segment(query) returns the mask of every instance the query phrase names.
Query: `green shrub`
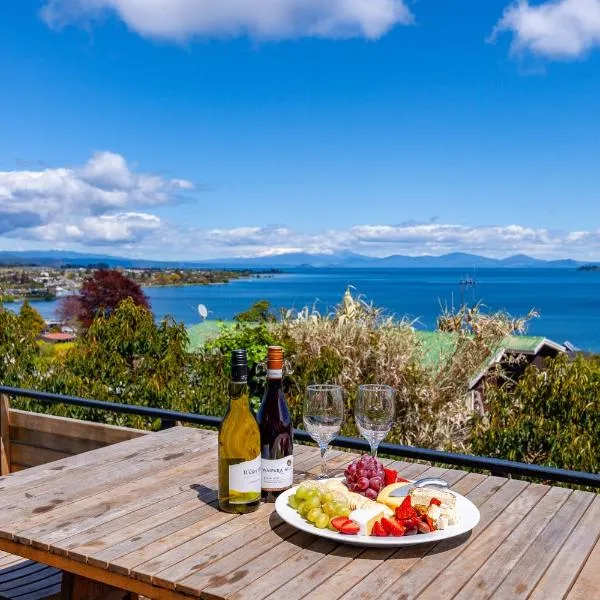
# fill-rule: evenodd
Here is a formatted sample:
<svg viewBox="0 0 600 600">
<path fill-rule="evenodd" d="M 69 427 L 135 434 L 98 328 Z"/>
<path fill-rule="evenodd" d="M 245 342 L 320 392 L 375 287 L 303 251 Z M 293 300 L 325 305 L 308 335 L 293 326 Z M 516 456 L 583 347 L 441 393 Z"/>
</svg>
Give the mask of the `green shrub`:
<svg viewBox="0 0 600 600">
<path fill-rule="evenodd" d="M 571 363 L 565 355 L 547 361 L 547 369 L 543 371 L 531 366 L 517 383 L 508 383 L 500 387 L 490 387 L 486 393 L 486 401 L 489 405 L 489 413 L 478 421 L 472 433 L 472 450 L 476 453 L 520 461 L 598 473 L 600 466 L 600 366 L 597 360 L 579 358 Z"/>
</svg>

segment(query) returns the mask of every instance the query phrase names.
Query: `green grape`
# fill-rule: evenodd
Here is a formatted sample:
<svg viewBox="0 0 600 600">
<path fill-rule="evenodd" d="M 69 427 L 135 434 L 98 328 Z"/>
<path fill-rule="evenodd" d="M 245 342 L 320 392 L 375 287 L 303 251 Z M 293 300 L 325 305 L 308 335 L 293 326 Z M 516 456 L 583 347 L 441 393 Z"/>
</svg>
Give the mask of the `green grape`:
<svg viewBox="0 0 600 600">
<path fill-rule="evenodd" d="M 298 506 L 296 510 L 301 516 L 305 516 L 311 508 L 312 507 L 309 507 L 306 501 L 301 501 Z"/>
<path fill-rule="evenodd" d="M 329 492 L 327 492 L 322 495 L 321 500 L 323 504 L 330 503 L 334 502 L 334 495 Z"/>
<path fill-rule="evenodd" d="M 319 497 L 313 495 L 305 501 L 310 508 L 319 508 L 319 510 L 321 506 L 321 502 Z"/>
<path fill-rule="evenodd" d="M 301 501 L 297 498 L 295 494 L 293 494 L 289 496 L 288 500 L 288 504 L 291 508 L 296 509 L 297 509 Z"/>
<path fill-rule="evenodd" d="M 300 485 L 297 490 L 295 496 L 300 500 L 306 500 L 309 496 L 310 488 Z"/>
<path fill-rule="evenodd" d="M 351 511 L 351 509 L 347 506 L 342 506 L 338 511 L 337 515 L 340 516 L 347 517 L 350 515 Z"/>
<path fill-rule="evenodd" d="M 311 522 L 316 523 L 316 522 L 321 516 L 322 515 L 326 517 L 322 511 L 318 508 L 313 508 L 307 513 L 306 518 Z"/>
<path fill-rule="evenodd" d="M 328 502 L 322 505 L 322 511 L 330 517 L 334 516 L 336 513 L 336 506 L 333 502 Z"/>
<path fill-rule="evenodd" d="M 314 522 L 317 528 L 323 529 L 326 528 L 329 524 L 329 517 L 325 514 L 321 512 L 320 514 Z"/>
</svg>

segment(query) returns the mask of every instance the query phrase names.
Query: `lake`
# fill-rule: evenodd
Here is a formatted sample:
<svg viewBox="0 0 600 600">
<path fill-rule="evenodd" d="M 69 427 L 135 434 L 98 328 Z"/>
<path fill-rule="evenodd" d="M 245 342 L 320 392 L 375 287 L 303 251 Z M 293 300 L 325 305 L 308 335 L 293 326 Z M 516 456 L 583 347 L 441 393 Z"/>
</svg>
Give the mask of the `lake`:
<svg viewBox="0 0 600 600">
<path fill-rule="evenodd" d="M 340 301 L 347 286 L 351 285 L 367 299 L 384 308 L 391 314 L 417 319 L 423 328 L 432 328 L 441 306 L 461 303 L 460 281 L 467 273 L 463 270 L 449 269 L 296 269 L 277 275 L 236 281 L 226 284 L 203 286 L 151 288 L 145 289 L 157 318 L 168 314 L 190 326 L 199 321 L 197 303 L 204 303 L 209 309 L 209 319 L 229 319 L 259 299 L 268 299 L 274 307 L 298 308 L 315 303 L 320 311 L 326 311 Z M 465 292 L 465 299 L 470 303 L 481 300 L 489 309 L 507 311 L 515 316 L 524 315 L 534 307 L 542 316 L 530 323 L 528 333 L 545 336 L 557 342 L 570 341 L 582 349 L 600 351 L 600 272 L 585 272 L 567 269 L 482 269 L 467 274 L 475 279 L 476 285 Z M 53 318 L 56 302 L 35 302 L 35 306 L 45 318 Z M 17 310 L 19 305 L 9 305 Z"/>
</svg>

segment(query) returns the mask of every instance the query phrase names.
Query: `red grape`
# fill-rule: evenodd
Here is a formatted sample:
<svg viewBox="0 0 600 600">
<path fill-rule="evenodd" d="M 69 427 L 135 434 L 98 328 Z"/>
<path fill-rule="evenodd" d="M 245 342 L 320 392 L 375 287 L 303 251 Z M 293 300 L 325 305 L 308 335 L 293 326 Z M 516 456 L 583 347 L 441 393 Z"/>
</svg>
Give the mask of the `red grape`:
<svg viewBox="0 0 600 600">
<path fill-rule="evenodd" d="M 379 492 L 382 488 L 385 477 L 383 464 L 376 458 L 369 455 L 364 455 L 354 459 L 348 466 L 345 471 L 346 482 L 348 489 L 372 499 L 376 499 Z"/>
<path fill-rule="evenodd" d="M 372 500 L 376 500 L 377 496 L 378 496 L 378 492 L 371 488 L 369 488 L 365 491 L 364 495 L 368 498 Z"/>
</svg>

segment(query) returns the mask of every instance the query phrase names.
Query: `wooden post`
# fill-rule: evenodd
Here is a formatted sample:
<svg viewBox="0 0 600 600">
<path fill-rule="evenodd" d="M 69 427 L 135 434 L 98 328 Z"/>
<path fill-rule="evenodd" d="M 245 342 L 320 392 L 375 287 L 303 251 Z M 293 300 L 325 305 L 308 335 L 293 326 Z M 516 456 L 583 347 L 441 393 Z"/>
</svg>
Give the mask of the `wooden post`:
<svg viewBox="0 0 600 600">
<path fill-rule="evenodd" d="M 8 396 L 2 394 L 0 397 L 0 476 L 10 475 L 11 470 L 10 437 L 10 422 L 9 401 Z"/>
</svg>

